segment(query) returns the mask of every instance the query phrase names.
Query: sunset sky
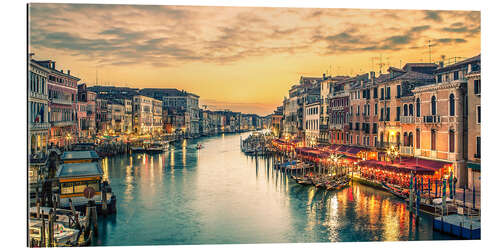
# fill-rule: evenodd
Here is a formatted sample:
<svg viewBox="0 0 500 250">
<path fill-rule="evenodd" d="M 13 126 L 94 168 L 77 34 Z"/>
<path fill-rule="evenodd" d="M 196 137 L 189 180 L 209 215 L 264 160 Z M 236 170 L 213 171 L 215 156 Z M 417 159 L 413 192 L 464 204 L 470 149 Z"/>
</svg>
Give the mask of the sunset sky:
<svg viewBox="0 0 500 250">
<path fill-rule="evenodd" d="M 120 5 L 32 4 L 30 8 L 29 22 L 30 52 L 35 53 L 34 58 L 40 60 L 51 59 L 56 61 L 56 69 L 71 69 L 71 74 L 83 79 L 79 82 L 95 86 L 97 69 L 99 85 L 108 85 L 134 87 L 178 88 L 200 95 L 200 104 L 206 104 L 212 110 L 226 108 L 237 111 L 267 115 L 280 105 L 290 86 L 297 83 L 301 76 L 320 76 L 324 73 L 331 75 L 355 75 L 373 70 L 378 72 L 381 57 L 384 73 L 389 65 L 399 67 L 408 62 L 429 62 L 428 40 L 431 40 L 432 62 L 440 60 L 443 54 L 446 58 L 459 57 L 470 57 L 480 53 L 480 13 L 475 11 L 373 10 L 345 9 L 255 8 L 233 7 L 195 7 Z"/>
</svg>

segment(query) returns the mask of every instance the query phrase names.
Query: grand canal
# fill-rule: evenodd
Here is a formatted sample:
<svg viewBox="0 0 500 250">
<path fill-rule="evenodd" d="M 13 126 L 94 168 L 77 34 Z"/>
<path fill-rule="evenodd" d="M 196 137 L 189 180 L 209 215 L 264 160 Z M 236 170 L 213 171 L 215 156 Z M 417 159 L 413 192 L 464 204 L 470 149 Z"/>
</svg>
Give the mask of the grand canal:
<svg viewBox="0 0 500 250">
<path fill-rule="evenodd" d="M 247 157 L 239 150 L 240 134 L 227 134 L 174 144 L 166 153 L 154 155 L 138 154 L 103 159 L 103 168 L 118 199 L 117 215 L 100 218 L 99 236 L 93 245 L 143 245 L 188 244 L 255 243 L 331 242 L 344 241 L 384 241 L 450 239 L 432 231 L 431 217 L 424 217 L 417 228 L 410 220 L 404 203 L 387 193 L 357 184 L 343 190 L 328 192 L 297 184 L 290 178 L 272 169 L 272 159 Z M 196 149 L 197 142 L 203 144 L 204 148 L 200 150 Z M 241 134 L 244 139 L 249 134 Z"/>
</svg>

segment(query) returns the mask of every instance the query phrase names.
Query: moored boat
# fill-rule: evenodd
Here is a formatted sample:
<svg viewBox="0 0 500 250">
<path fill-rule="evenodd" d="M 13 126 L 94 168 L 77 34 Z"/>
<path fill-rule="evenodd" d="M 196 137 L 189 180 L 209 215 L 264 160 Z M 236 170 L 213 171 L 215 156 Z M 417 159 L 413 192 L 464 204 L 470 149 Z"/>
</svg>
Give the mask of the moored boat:
<svg viewBox="0 0 500 250">
<path fill-rule="evenodd" d="M 56 247 L 73 246 L 77 245 L 80 230 L 66 227 L 61 223 L 55 222 L 54 225 L 54 232 L 53 236 L 54 240 L 54 244 Z M 42 229 L 47 230 L 49 224 L 46 220 L 36 219 L 29 219 L 29 235 L 32 246 L 37 246 L 46 247 L 41 245 L 42 239 L 42 234 L 45 242 L 47 242 L 48 236 L 48 231 L 42 232 Z"/>
<path fill-rule="evenodd" d="M 74 211 L 66 209 L 59 209 L 59 208 L 55 210 L 55 221 L 62 224 L 66 227 L 79 229 L 76 227 L 80 226 L 80 227 L 87 224 L 87 217 L 83 215 L 80 211 Z M 29 213 L 30 219 L 39 219 L 43 216 L 46 220 L 49 218 L 49 213 L 54 209 L 50 207 L 39 207 L 39 211 L 37 211 L 37 207 L 30 207 Z"/>
<path fill-rule="evenodd" d="M 164 152 L 164 146 L 162 144 L 158 143 L 152 143 L 145 148 L 145 152 L 150 153 L 159 153 Z"/>
<path fill-rule="evenodd" d="M 94 200 L 100 211 L 107 210 L 104 212 L 116 212 L 116 198 L 111 189 L 107 181 L 103 180 L 104 173 L 99 163 L 97 162 L 86 162 L 82 163 L 65 163 L 59 166 L 59 168 L 55 176 L 58 186 L 55 191 L 55 196 L 60 207 L 70 209 L 70 198 L 72 203 L 77 210 L 83 210 L 90 200 Z"/>
<path fill-rule="evenodd" d="M 405 200 L 408 198 L 408 191 L 401 188 L 399 188 L 393 185 L 389 184 L 385 182 L 381 182 L 382 186 L 389 192 L 399 198 Z"/>
</svg>

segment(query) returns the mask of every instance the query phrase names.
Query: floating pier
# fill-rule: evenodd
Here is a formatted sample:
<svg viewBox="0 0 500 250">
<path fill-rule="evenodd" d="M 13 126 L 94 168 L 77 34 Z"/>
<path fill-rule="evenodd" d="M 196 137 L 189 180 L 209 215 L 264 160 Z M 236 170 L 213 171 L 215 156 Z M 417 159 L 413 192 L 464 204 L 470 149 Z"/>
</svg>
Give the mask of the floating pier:
<svg viewBox="0 0 500 250">
<path fill-rule="evenodd" d="M 449 234 L 465 239 L 480 239 L 480 234 L 481 226 L 480 219 L 457 214 L 451 214 L 453 215 L 448 215 L 436 217 L 433 220 L 433 230 Z"/>
</svg>

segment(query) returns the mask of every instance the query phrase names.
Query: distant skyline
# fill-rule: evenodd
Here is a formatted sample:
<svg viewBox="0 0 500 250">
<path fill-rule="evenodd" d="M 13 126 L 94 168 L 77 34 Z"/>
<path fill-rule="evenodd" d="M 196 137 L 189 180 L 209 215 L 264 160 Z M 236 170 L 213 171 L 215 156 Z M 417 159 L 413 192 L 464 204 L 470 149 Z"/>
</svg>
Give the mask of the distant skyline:
<svg viewBox="0 0 500 250">
<path fill-rule="evenodd" d="M 34 58 L 40 60 L 50 59 L 55 60 L 57 69 L 71 70 L 72 74 L 82 79 L 79 83 L 95 84 L 97 71 L 100 85 L 109 85 L 139 88 L 178 88 L 200 95 L 200 105 L 206 105 L 211 109 L 229 109 L 240 112 L 267 115 L 280 105 L 290 86 L 299 82 L 300 76 L 343 75 L 355 75 L 373 70 L 378 73 L 381 65 L 384 73 L 389 66 L 399 67 L 408 62 L 429 62 L 429 39 L 431 46 L 431 62 L 438 62 L 443 54 L 446 58 L 475 56 L 480 53 L 480 11 L 384 10 L 344 9 L 326 9 L 231 7 L 216 7 L 120 5 L 62 4 L 31 4 L 29 10 L 30 52 L 35 53 Z"/>
</svg>

